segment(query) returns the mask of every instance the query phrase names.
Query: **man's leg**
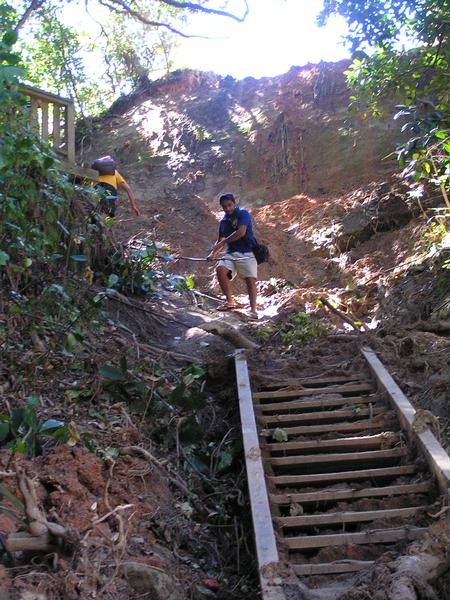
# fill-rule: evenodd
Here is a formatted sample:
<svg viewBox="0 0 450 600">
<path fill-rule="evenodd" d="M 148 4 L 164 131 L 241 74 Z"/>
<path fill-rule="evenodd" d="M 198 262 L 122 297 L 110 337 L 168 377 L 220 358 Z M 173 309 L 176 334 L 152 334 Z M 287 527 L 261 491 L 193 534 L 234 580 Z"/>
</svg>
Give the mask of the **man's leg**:
<svg viewBox="0 0 450 600">
<path fill-rule="evenodd" d="M 257 295 L 256 278 L 252 277 L 246 277 L 245 280 L 247 287 L 250 305 L 251 311 L 256 313 L 257 309 Z"/>
<path fill-rule="evenodd" d="M 232 304 L 234 303 L 234 300 L 231 285 L 227 275 L 229 270 L 225 267 L 219 266 L 216 271 L 219 284 L 222 291 L 226 298 L 227 303 Z"/>
</svg>

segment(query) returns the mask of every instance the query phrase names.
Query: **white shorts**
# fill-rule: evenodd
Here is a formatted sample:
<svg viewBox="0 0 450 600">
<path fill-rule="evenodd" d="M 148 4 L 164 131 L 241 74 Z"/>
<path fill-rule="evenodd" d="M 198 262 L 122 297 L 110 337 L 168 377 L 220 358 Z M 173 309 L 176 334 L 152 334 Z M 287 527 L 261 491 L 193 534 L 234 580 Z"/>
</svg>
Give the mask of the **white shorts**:
<svg viewBox="0 0 450 600">
<path fill-rule="evenodd" d="M 224 267 L 231 271 L 232 279 L 236 274 L 242 278 L 257 278 L 257 262 L 253 252 L 246 253 L 238 252 L 233 252 L 231 253 L 226 253 L 223 258 L 219 262 L 217 267 Z M 240 260 L 231 260 L 233 259 L 242 259 Z"/>
</svg>

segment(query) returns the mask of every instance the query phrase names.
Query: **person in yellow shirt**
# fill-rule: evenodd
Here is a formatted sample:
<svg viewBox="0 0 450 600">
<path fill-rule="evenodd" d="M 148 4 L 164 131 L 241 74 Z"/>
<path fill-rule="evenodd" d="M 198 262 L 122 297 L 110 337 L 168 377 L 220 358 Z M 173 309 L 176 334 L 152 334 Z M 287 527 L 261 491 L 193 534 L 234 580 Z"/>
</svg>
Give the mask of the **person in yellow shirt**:
<svg viewBox="0 0 450 600">
<path fill-rule="evenodd" d="M 99 172 L 99 182 L 96 186 L 102 193 L 102 199 L 100 203 L 100 210 L 111 217 L 115 217 L 116 207 L 116 202 L 118 195 L 118 189 L 123 189 L 127 194 L 130 206 L 135 215 L 139 216 L 140 212 L 137 206 L 135 197 L 132 190 L 123 177 L 116 169 L 116 163 L 109 155 L 96 160 L 91 167 Z"/>
</svg>

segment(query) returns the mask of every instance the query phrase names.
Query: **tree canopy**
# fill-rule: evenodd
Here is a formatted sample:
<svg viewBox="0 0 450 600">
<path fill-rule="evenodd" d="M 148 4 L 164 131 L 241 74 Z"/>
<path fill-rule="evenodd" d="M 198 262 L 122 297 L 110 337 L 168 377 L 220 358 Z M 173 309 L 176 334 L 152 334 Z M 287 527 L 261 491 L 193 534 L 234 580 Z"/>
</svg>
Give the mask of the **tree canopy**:
<svg viewBox="0 0 450 600">
<path fill-rule="evenodd" d="M 449 40 L 450 12 L 450 2 L 446 0 L 417 0 L 413 3 L 408 0 L 371 0 L 365 3 L 358 0 L 324 0 L 323 9 L 318 18 L 319 24 L 324 24 L 332 14 L 338 14 L 346 19 L 349 25 L 349 32 L 347 39 L 355 58 L 350 75 L 350 82 L 360 87 L 375 104 L 376 98 L 390 90 L 403 95 L 404 99 L 412 101 L 428 95 L 430 100 L 436 103 L 448 100 L 450 51 Z"/>
<path fill-rule="evenodd" d="M 148 0 L 143 2 L 134 0 L 98 0 L 99 4 L 118 14 L 130 17 L 146 25 L 164 28 L 183 36 L 190 38 L 190 34 L 177 29 L 166 17 L 173 10 L 183 13 L 204 13 L 233 19 L 237 21 L 243 21 L 248 13 L 248 7 L 247 0 L 241 0 L 244 8 L 242 15 L 238 15 L 225 9 L 229 2 L 228 0 L 220 3 L 221 8 L 216 8 L 209 6 L 210 0 L 200 0 L 196 2 L 187 2 L 180 0 Z M 24 3 L 23 10 L 14 26 L 17 32 L 34 13 L 42 7 L 47 8 L 53 0 L 31 0 L 30 4 Z M 86 8 L 88 7 L 88 1 L 85 2 Z M 72 0 L 66 0 L 66 5 Z"/>
<path fill-rule="evenodd" d="M 450 59 L 449 31 L 450 25 L 450 0 L 373 0 L 324 0 L 323 9 L 318 18 L 319 24 L 324 24 L 331 15 L 337 14 L 345 18 L 350 26 L 347 40 L 354 54 L 354 60 L 347 73 L 349 82 L 355 91 L 353 100 L 356 106 L 364 103 L 376 114 L 380 109 L 380 100 L 389 95 L 401 103 L 395 118 L 402 122 L 402 131 L 410 134 L 408 141 L 398 147 L 397 154 L 405 175 L 416 180 L 426 179 L 439 186 L 449 209 L 448 194 L 450 175 L 450 107 L 449 103 Z"/>
<path fill-rule="evenodd" d="M 159 75 L 169 72 L 172 66 L 172 53 L 180 37 L 190 37 L 196 34 L 189 30 L 189 16 L 195 14 L 204 14 L 237 21 L 245 20 L 248 10 L 247 0 L 241 0 L 233 5 L 240 7 L 240 14 L 226 10 L 230 0 L 221 1 L 200 0 L 196 2 L 186 2 L 175 0 L 91 0 L 81 5 L 76 0 L 19 0 L 12 12 L 11 25 L 18 34 L 26 81 L 34 86 L 43 87 L 52 92 L 73 97 L 79 113 L 93 115 L 108 107 L 118 94 L 127 92 L 145 75 L 156 71 Z M 75 15 L 78 10 L 87 13 L 82 25 L 72 26 L 67 17 L 71 10 Z"/>
</svg>

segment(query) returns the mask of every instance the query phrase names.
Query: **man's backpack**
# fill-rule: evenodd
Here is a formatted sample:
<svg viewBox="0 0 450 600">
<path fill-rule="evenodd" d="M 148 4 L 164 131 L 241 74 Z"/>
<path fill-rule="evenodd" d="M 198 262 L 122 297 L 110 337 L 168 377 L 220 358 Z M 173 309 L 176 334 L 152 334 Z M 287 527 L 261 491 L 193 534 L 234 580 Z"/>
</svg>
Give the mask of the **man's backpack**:
<svg viewBox="0 0 450 600">
<path fill-rule="evenodd" d="M 256 240 L 256 244 L 253 247 L 253 252 L 255 256 L 258 265 L 259 264 L 269 261 L 268 260 L 270 256 L 270 255 L 268 246 L 263 244 L 259 244 Z"/>
<path fill-rule="evenodd" d="M 111 156 L 105 156 L 95 160 L 92 164 L 91 168 L 98 171 L 100 175 L 114 175 L 116 170 L 116 163 Z"/>
</svg>

